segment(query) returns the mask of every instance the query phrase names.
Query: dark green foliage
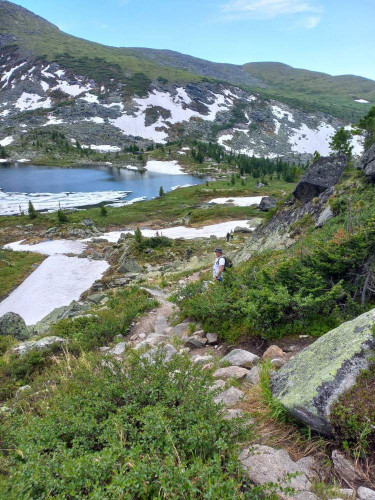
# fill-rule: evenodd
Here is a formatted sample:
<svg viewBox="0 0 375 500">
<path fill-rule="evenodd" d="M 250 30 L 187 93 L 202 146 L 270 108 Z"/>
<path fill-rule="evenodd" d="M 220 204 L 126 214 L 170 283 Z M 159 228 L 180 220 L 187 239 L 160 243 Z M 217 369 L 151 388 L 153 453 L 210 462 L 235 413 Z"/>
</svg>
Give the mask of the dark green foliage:
<svg viewBox="0 0 375 500">
<path fill-rule="evenodd" d="M 103 216 L 104 217 L 108 215 L 108 211 L 103 202 L 100 207 L 100 212 L 101 216 Z"/>
<path fill-rule="evenodd" d="M 375 105 L 370 110 L 367 115 L 360 120 L 358 126 L 361 130 L 365 132 L 365 149 L 370 148 L 375 142 Z"/>
<path fill-rule="evenodd" d="M 340 230 L 328 241 L 316 241 L 313 247 L 304 256 L 302 244 L 299 255 L 289 257 L 281 252 L 264 253 L 241 267 L 225 274 L 223 285 L 219 287 L 213 284 L 208 288 L 201 282 L 188 285 L 176 298 L 184 314 L 195 320 L 202 321 L 206 329 L 215 329 L 225 338 L 238 334 L 256 334 L 266 338 L 275 338 L 291 333 L 308 330 L 310 334 L 320 335 L 335 327 L 343 321 L 363 311 L 360 302 L 364 303 L 365 296 L 370 297 L 372 292 L 366 289 L 366 270 L 375 251 L 375 224 L 371 221 L 353 234 Z"/>
<path fill-rule="evenodd" d="M 334 153 L 333 154 L 337 153 L 346 155 L 349 159 L 351 157 L 353 146 L 350 145 L 350 141 L 352 138 L 351 132 L 342 127 L 334 134 L 332 138 L 330 144 L 329 142 L 331 148 Z"/>
<path fill-rule="evenodd" d="M 228 422 L 218 417 L 218 409 L 208 388 L 212 382 L 210 376 L 194 365 L 186 358 L 176 357 L 166 363 L 160 354 L 153 365 L 135 356 L 125 365 L 111 361 L 111 366 L 103 366 L 102 359 L 91 356 L 74 370 L 71 376 L 61 382 L 56 394 L 50 398 L 48 405 L 40 406 L 37 412 L 16 415 L 2 426 L 2 447 L 15 451 L 7 454 L 5 465 L 8 474 L 0 483 L 0 496 L 9 500 L 24 498 L 95 498 L 99 499 L 138 498 L 166 498 L 170 499 L 193 498 L 247 499 L 271 498 L 244 481 L 236 457 L 238 450 L 235 442 L 246 439 L 250 429 L 242 422 Z"/>
<path fill-rule="evenodd" d="M 162 185 L 161 187 L 160 185 L 159 193 L 159 197 L 161 198 L 165 196 L 164 190 Z"/>
<path fill-rule="evenodd" d="M 123 93 L 124 97 L 130 97 L 136 94 L 141 97 L 147 95 L 149 89 L 152 82 L 150 78 L 148 78 L 143 72 L 138 72 L 129 77 L 125 81 L 126 85 Z"/>
<path fill-rule="evenodd" d="M 375 386 L 375 364 L 373 363 L 368 370 L 364 371 L 358 378 L 355 385 L 348 391 L 341 395 L 332 407 L 330 414 L 330 418 L 336 437 L 348 451 L 350 451 L 354 458 L 363 458 L 367 456 L 372 456 L 375 452 L 375 400 L 374 396 Z"/>
<path fill-rule="evenodd" d="M 135 238 L 136 241 L 138 245 L 140 245 L 143 239 L 143 237 L 141 231 L 139 227 L 137 227 L 134 234 Z"/>
<path fill-rule="evenodd" d="M 170 247 L 172 244 L 170 239 L 164 236 L 160 235 L 156 235 L 156 236 L 148 238 L 144 237 L 143 236 L 141 240 L 137 245 L 139 250 L 143 250 L 147 248 L 157 248 Z"/>
<path fill-rule="evenodd" d="M 57 212 L 57 219 L 58 223 L 65 223 L 69 221 L 68 217 L 60 207 L 59 210 Z"/>
<path fill-rule="evenodd" d="M 4 146 L 0 146 L 0 157 L 1 159 L 5 159 L 9 157 L 9 153 L 7 151 Z"/>
<path fill-rule="evenodd" d="M 31 220 L 37 218 L 38 214 L 38 213 L 34 207 L 31 201 L 29 199 L 28 210 L 28 215 Z"/>
</svg>

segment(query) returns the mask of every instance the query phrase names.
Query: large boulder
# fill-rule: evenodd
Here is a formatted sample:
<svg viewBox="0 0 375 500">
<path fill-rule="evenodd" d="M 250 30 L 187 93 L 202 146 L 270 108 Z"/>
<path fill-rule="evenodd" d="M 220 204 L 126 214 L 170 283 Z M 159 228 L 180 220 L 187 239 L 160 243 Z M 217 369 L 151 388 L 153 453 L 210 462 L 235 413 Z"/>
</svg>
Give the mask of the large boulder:
<svg viewBox="0 0 375 500">
<path fill-rule="evenodd" d="M 362 157 L 360 164 L 360 168 L 362 168 L 365 172 L 367 178 L 373 182 L 375 182 L 375 144 L 373 144 L 364 154 Z"/>
<path fill-rule="evenodd" d="M 119 265 L 117 271 L 120 273 L 142 273 L 143 269 L 135 259 L 131 258 L 127 258 Z"/>
<path fill-rule="evenodd" d="M 32 351 L 42 351 L 49 348 L 53 345 L 57 345 L 62 346 L 68 343 L 68 340 L 57 336 L 48 336 L 50 337 L 45 337 L 37 341 L 29 341 L 22 343 L 15 347 L 14 347 L 12 351 L 15 355 L 22 356 Z"/>
<path fill-rule="evenodd" d="M 30 334 L 25 323 L 25 322 L 21 316 L 17 314 L 12 312 L 8 312 L 0 318 L 0 336 L 10 335 L 19 340 L 24 340 L 30 337 Z"/>
<path fill-rule="evenodd" d="M 325 157 L 321 157 L 310 166 L 306 173 L 297 185 L 293 193 L 294 196 L 299 200 L 306 203 L 319 196 L 321 193 L 335 185 L 339 180 L 347 164 L 347 158 L 343 155 L 336 155 L 338 156 Z"/>
<path fill-rule="evenodd" d="M 72 318 L 81 315 L 93 306 L 89 304 L 82 304 L 76 301 L 72 301 L 68 306 L 64 306 L 57 308 L 52 311 L 35 325 L 34 329 L 36 333 L 40 335 L 47 333 L 52 325 L 63 319 Z"/>
<path fill-rule="evenodd" d="M 276 206 L 277 201 L 276 198 L 270 197 L 263 197 L 259 205 L 259 208 L 261 211 L 268 212 L 271 208 L 275 208 Z"/>
<path fill-rule="evenodd" d="M 314 430 L 329 436 L 333 434 L 330 419 L 330 409 L 340 395 L 355 385 L 358 376 L 362 370 L 367 369 L 375 348 L 375 337 L 372 330 L 375 322 L 375 308 L 346 323 L 345 323 L 324 335 L 311 345 L 302 351 L 293 359 L 280 369 L 271 382 L 272 393 L 293 416 L 303 422 Z"/>
</svg>

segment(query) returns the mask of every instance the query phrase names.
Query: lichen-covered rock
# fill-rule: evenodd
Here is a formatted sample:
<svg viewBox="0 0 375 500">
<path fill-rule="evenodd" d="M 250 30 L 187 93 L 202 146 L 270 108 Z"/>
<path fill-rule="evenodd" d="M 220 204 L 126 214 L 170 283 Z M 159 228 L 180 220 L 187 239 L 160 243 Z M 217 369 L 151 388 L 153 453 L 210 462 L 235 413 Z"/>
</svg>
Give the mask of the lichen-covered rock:
<svg viewBox="0 0 375 500">
<path fill-rule="evenodd" d="M 367 178 L 373 182 L 375 181 L 375 144 L 373 144 L 365 153 L 362 157 L 360 164 L 360 168 L 362 168 L 365 172 Z"/>
<path fill-rule="evenodd" d="M 39 334 L 43 334 L 47 333 L 51 326 L 59 321 L 63 319 L 71 318 L 82 314 L 82 312 L 86 311 L 92 307 L 90 304 L 82 304 L 78 302 L 73 300 L 68 306 L 64 306 L 56 308 L 52 311 L 35 325 L 34 330 Z"/>
<path fill-rule="evenodd" d="M 50 347 L 53 345 L 57 345 L 61 346 L 68 343 L 68 340 L 57 336 L 48 336 L 50 337 L 45 337 L 37 341 L 28 341 L 20 344 L 12 349 L 12 352 L 16 355 L 22 356 L 26 354 L 31 351 L 41 351 Z"/>
<path fill-rule="evenodd" d="M 343 155 L 336 155 L 338 156 L 321 157 L 310 166 L 306 173 L 297 185 L 293 193 L 294 196 L 299 200 L 305 203 L 310 201 L 315 197 L 319 196 L 322 192 L 335 185 L 339 180 L 347 164 L 347 158 Z"/>
<path fill-rule="evenodd" d="M 353 386 L 362 370 L 367 369 L 369 365 L 369 360 L 375 347 L 375 338 L 372 331 L 375 321 L 375 308 L 342 325 L 324 335 L 314 343 L 299 353 L 280 370 L 271 382 L 272 393 L 295 418 L 300 420 L 316 431 L 326 435 L 332 435 L 332 429 L 330 421 L 330 410 L 332 405 L 342 393 Z"/>
<path fill-rule="evenodd" d="M 138 274 L 143 272 L 143 269 L 136 260 L 131 258 L 127 258 L 120 264 L 117 270 L 120 273 L 134 273 Z"/>
<path fill-rule="evenodd" d="M 19 340 L 24 340 L 30 337 L 30 334 L 25 323 L 25 322 L 21 316 L 13 312 L 9 312 L 0 317 L 0 336 L 10 335 Z"/>
</svg>

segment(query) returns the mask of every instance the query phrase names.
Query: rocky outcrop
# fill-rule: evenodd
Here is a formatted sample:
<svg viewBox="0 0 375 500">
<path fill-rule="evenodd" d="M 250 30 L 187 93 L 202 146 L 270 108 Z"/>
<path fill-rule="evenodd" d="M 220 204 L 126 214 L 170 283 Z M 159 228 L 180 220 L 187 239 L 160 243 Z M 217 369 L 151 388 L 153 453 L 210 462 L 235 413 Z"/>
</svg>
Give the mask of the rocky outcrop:
<svg viewBox="0 0 375 500">
<path fill-rule="evenodd" d="M 80 315 L 92 307 L 92 305 L 88 304 L 82 304 L 73 300 L 68 306 L 64 306 L 57 308 L 52 311 L 35 325 L 34 329 L 38 334 L 42 334 L 47 333 L 50 327 L 54 324 L 63 319 L 71 318 Z"/>
<path fill-rule="evenodd" d="M 375 323 L 375 308 L 342 325 L 324 335 L 281 368 L 272 380 L 271 385 L 273 395 L 295 418 L 303 422 L 314 430 L 329 436 L 333 434 L 330 419 L 330 409 L 333 404 L 342 393 L 353 387 L 359 374 L 369 366 L 369 361 L 375 347 L 375 339 L 372 329 Z"/>
<path fill-rule="evenodd" d="M 54 345 L 58 345 L 61 346 L 68 343 L 68 340 L 62 338 L 57 336 L 48 336 L 50 337 L 45 337 L 37 341 L 28 341 L 18 345 L 12 351 L 15 355 L 22 356 L 32 351 L 41 351 L 49 348 Z"/>
<path fill-rule="evenodd" d="M 292 194 L 299 200 L 306 203 L 319 196 L 323 192 L 337 184 L 347 164 L 347 158 L 343 155 L 336 155 L 338 156 L 325 157 L 321 157 L 311 165 L 306 173 L 297 185 Z"/>
<path fill-rule="evenodd" d="M 25 322 L 21 316 L 17 314 L 12 312 L 8 312 L 0 318 L 0 336 L 10 335 L 19 340 L 24 340 L 30 337 L 30 334 L 25 323 Z"/>
<path fill-rule="evenodd" d="M 375 182 L 375 144 L 373 144 L 364 154 L 361 159 L 360 166 L 364 171 L 369 181 Z"/>
<path fill-rule="evenodd" d="M 263 197 L 259 205 L 259 209 L 264 212 L 268 212 L 271 208 L 275 208 L 276 206 L 276 202 L 277 202 L 276 198 L 270 197 Z"/>
</svg>

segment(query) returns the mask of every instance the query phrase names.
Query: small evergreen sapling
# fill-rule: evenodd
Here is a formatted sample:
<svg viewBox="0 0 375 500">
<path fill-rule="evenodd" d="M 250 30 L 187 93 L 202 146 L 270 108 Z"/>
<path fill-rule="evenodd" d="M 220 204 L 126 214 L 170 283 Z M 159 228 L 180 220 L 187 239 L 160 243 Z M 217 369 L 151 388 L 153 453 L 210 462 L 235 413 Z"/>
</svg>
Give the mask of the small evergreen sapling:
<svg viewBox="0 0 375 500">
<path fill-rule="evenodd" d="M 28 215 L 31 220 L 36 219 L 38 215 L 38 213 L 30 200 L 29 199 L 28 211 Z"/>
<path fill-rule="evenodd" d="M 162 185 L 161 187 L 160 185 L 159 193 L 159 197 L 161 198 L 165 196 L 164 190 Z"/>
<path fill-rule="evenodd" d="M 102 216 L 104 217 L 108 215 L 108 211 L 103 202 L 100 207 L 100 211 L 101 215 Z"/>
</svg>

